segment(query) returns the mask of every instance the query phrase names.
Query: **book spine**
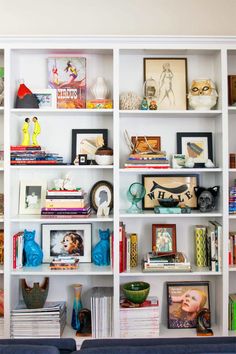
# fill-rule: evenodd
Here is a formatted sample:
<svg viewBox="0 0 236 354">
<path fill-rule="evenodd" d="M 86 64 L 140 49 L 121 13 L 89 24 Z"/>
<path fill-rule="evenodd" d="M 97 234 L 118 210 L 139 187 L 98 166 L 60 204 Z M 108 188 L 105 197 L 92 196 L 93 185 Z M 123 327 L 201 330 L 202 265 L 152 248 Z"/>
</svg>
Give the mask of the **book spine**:
<svg viewBox="0 0 236 354">
<path fill-rule="evenodd" d="M 130 235 L 127 235 L 126 242 L 127 246 L 126 247 L 126 259 L 127 271 L 130 271 L 131 267 L 130 266 L 130 248 L 131 246 Z"/>
<path fill-rule="evenodd" d="M 206 227 L 202 226 L 195 226 L 195 263 L 197 267 L 205 267 L 207 266 L 207 262 L 206 243 Z"/>
<path fill-rule="evenodd" d="M 57 201 L 46 200 L 45 204 L 45 208 L 55 208 L 53 209 L 60 208 L 84 208 L 86 204 L 85 200 L 83 199 L 79 200 L 73 201 L 66 200 L 68 201 L 61 201 L 55 200 Z"/>
<path fill-rule="evenodd" d="M 130 267 L 136 267 L 138 264 L 138 235 L 135 233 L 134 233 L 130 235 Z"/>
<path fill-rule="evenodd" d="M 60 211 L 58 212 L 65 211 L 69 212 L 71 211 L 75 211 L 79 212 L 80 211 L 86 211 L 90 210 L 90 207 L 77 208 L 73 208 L 74 207 L 70 208 L 42 208 L 41 211 Z"/>
<path fill-rule="evenodd" d="M 80 199 L 84 199 L 84 195 L 47 195 L 46 198 L 46 200 L 55 201 L 53 200 L 63 201 L 69 199 L 69 200 Z"/>
<path fill-rule="evenodd" d="M 11 161 L 11 165 L 22 164 L 33 164 L 37 165 L 44 164 L 49 164 L 49 165 L 53 164 L 57 164 L 57 161 L 55 160 L 38 160 L 34 161 L 30 160 L 23 160 L 19 161 Z"/>
<path fill-rule="evenodd" d="M 88 215 L 90 212 L 90 210 L 86 211 L 41 211 L 41 215 Z"/>
<path fill-rule="evenodd" d="M 124 270 L 123 265 L 123 247 L 122 230 L 123 226 L 121 224 L 119 227 L 119 271 L 121 274 Z"/>
</svg>

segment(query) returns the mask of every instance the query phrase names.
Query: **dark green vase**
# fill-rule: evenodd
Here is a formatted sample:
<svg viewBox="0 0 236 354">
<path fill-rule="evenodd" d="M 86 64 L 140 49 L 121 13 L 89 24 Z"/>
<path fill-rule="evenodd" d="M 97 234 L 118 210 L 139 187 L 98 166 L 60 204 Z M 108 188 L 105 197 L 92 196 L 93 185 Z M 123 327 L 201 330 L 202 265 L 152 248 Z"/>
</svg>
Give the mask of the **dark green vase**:
<svg viewBox="0 0 236 354">
<path fill-rule="evenodd" d="M 44 304 L 45 304 L 48 293 L 49 285 L 49 279 L 50 278 L 46 277 L 43 284 L 40 287 L 39 283 L 34 283 L 33 287 L 29 287 L 27 284 L 25 279 L 21 279 L 22 292 L 23 298 L 27 308 L 31 309 L 38 308 L 43 308 Z"/>
</svg>

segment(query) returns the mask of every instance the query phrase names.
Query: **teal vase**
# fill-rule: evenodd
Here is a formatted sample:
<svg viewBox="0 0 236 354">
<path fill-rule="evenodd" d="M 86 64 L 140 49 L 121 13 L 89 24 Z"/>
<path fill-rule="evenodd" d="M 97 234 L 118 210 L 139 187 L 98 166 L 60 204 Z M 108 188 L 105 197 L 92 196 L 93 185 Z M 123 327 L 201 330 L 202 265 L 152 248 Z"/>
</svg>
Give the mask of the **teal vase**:
<svg viewBox="0 0 236 354">
<path fill-rule="evenodd" d="M 80 329 L 79 312 L 82 308 L 81 296 L 82 288 L 82 284 L 73 284 L 74 292 L 74 298 L 73 305 L 72 316 L 71 325 L 74 330 L 78 330 Z"/>
</svg>

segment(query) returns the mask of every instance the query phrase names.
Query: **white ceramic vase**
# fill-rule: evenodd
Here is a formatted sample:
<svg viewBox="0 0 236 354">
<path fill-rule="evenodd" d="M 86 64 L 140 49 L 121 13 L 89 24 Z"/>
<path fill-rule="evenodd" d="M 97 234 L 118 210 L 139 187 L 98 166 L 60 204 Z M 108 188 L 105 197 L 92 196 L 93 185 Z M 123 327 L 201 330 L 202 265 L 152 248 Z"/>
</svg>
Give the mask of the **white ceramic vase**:
<svg viewBox="0 0 236 354">
<path fill-rule="evenodd" d="M 95 84 L 91 87 L 91 91 L 95 98 L 96 99 L 105 99 L 107 97 L 108 93 L 108 88 L 106 84 L 105 79 L 102 77 L 97 77 Z"/>
</svg>

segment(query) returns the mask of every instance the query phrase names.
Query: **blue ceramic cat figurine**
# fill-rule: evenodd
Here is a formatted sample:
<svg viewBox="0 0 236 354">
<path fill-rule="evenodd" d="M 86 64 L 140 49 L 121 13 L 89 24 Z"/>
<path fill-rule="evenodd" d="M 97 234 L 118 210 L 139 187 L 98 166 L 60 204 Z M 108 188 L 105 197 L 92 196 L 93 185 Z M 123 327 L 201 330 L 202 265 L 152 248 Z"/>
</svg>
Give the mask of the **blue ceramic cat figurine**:
<svg viewBox="0 0 236 354">
<path fill-rule="evenodd" d="M 25 266 L 37 266 L 41 264 L 42 262 L 43 257 L 43 253 L 39 245 L 35 242 L 34 237 L 35 239 L 35 230 L 33 231 L 27 231 L 25 228 L 24 233 L 24 246 L 25 262 Z"/>
<path fill-rule="evenodd" d="M 110 235 L 110 231 L 109 229 L 105 230 L 100 230 L 99 228 L 99 234 L 100 240 L 96 245 L 93 250 L 92 254 L 92 258 L 93 262 L 95 265 L 104 266 L 110 265 L 110 241 L 109 239 Z"/>
</svg>

